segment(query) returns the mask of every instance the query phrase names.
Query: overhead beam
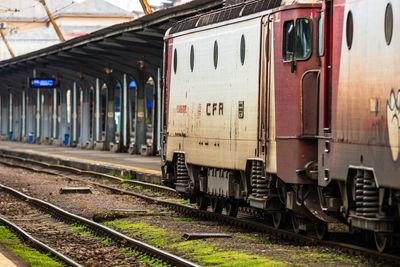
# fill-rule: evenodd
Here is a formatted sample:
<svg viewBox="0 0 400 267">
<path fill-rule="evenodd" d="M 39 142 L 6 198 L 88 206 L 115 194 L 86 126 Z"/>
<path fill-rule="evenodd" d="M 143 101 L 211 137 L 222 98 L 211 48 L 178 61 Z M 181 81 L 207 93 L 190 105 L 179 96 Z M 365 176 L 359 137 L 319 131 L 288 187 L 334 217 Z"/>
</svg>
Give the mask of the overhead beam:
<svg viewBox="0 0 400 267">
<path fill-rule="evenodd" d="M 95 54 L 83 49 L 76 49 L 69 52 L 77 56 L 98 59 L 99 57 L 106 60 L 108 62 L 113 62 L 119 65 L 125 66 L 137 69 L 139 65 L 138 61 L 142 60 L 147 62 L 150 64 L 157 66 L 161 66 L 162 62 L 162 56 L 155 56 L 147 54 L 142 54 L 135 52 L 124 52 L 123 54 L 116 52 L 112 53 L 105 51 L 99 51 Z"/>
</svg>

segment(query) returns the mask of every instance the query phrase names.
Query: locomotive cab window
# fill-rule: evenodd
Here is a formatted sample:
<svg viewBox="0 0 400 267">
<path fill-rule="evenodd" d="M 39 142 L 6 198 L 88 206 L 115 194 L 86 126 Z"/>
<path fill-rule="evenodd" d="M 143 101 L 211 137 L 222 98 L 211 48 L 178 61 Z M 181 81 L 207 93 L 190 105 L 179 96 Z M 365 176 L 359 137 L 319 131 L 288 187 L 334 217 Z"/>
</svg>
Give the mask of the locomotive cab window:
<svg viewBox="0 0 400 267">
<path fill-rule="evenodd" d="M 310 19 L 308 18 L 298 18 L 296 21 L 296 41 L 295 39 L 296 47 L 295 56 L 296 60 L 306 60 L 311 56 L 312 48 L 312 23 Z"/>
<path fill-rule="evenodd" d="M 287 21 L 284 23 L 283 30 L 283 60 L 286 61 L 291 61 L 293 60 L 295 35 L 294 22 L 292 21 Z"/>
<path fill-rule="evenodd" d="M 294 24 L 294 21 L 286 21 L 283 26 L 283 60 L 287 62 L 287 61 L 300 60 L 305 60 L 309 59 L 312 53 L 312 21 L 308 18 L 299 18 L 296 20 L 296 24 Z"/>
</svg>

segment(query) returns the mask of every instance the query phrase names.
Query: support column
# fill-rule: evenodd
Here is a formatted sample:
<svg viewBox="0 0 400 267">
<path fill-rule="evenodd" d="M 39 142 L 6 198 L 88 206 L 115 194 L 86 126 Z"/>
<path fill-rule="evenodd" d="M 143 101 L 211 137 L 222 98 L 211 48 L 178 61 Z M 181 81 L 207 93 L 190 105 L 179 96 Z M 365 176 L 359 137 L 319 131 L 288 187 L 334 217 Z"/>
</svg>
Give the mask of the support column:
<svg viewBox="0 0 400 267">
<path fill-rule="evenodd" d="M 106 133 L 105 148 L 110 151 L 110 142 L 115 142 L 115 131 L 116 129 L 114 116 L 115 118 L 115 82 L 112 81 L 114 80 L 110 80 L 107 84 L 107 93 L 106 114 Z"/>
<path fill-rule="evenodd" d="M 154 114 L 156 111 L 157 116 L 156 117 L 156 124 L 153 120 L 153 125 L 155 126 L 156 138 L 153 138 L 153 142 L 157 143 L 152 145 L 156 148 L 156 149 L 155 153 L 159 153 L 161 149 L 161 102 L 162 98 L 161 89 L 161 78 L 162 80 L 161 73 L 161 69 L 157 67 L 157 74 L 156 89 L 157 91 L 156 96 L 157 104 L 154 103 L 153 112 Z"/>
<path fill-rule="evenodd" d="M 53 118 L 52 134 L 52 138 L 55 139 L 57 138 L 57 89 L 55 88 L 53 88 L 53 115 L 52 120 Z"/>
<path fill-rule="evenodd" d="M 59 130 L 58 144 L 61 145 L 65 144 L 64 143 L 65 134 L 69 134 L 67 114 L 68 110 L 67 109 L 67 90 L 63 89 L 60 89 L 60 111 L 61 109 L 59 124 L 60 125 Z"/>
<path fill-rule="evenodd" d="M 26 97 L 25 90 L 22 90 L 21 103 L 21 136 L 23 140 L 24 142 L 26 138 Z"/>
<path fill-rule="evenodd" d="M 129 136 L 128 105 L 128 98 L 129 100 L 128 91 L 128 86 L 127 75 L 123 73 L 123 78 L 122 82 L 121 93 L 120 105 L 121 117 L 120 124 L 121 122 L 120 129 L 120 147 L 123 151 L 127 151 L 129 144 Z"/>
<path fill-rule="evenodd" d="M 33 134 L 35 131 L 35 114 L 36 110 L 34 110 L 34 96 L 28 93 L 26 96 L 27 102 L 26 122 L 26 133 L 28 137 L 28 142 L 29 140 L 29 134 Z"/>
<path fill-rule="evenodd" d="M 136 148 L 136 152 L 140 154 L 141 148 L 141 146 L 146 144 L 146 126 L 145 111 L 146 107 L 145 92 L 145 86 L 147 82 L 148 78 L 147 74 L 143 72 L 140 72 L 139 75 L 137 82 L 136 99 L 136 121 L 135 134 L 136 142 L 135 140 Z"/>
<path fill-rule="evenodd" d="M 95 96 L 95 136 L 94 134 L 95 141 L 101 141 L 101 98 L 101 94 L 100 81 L 97 77 L 96 79 Z"/>
<path fill-rule="evenodd" d="M 42 136 L 41 140 L 42 142 L 47 140 L 50 138 L 51 128 L 50 113 L 49 96 L 47 92 L 45 90 L 42 95 L 42 107 L 43 111 L 42 128 Z"/>
<path fill-rule="evenodd" d="M 5 95 L 2 99 L 2 134 L 4 135 L 8 135 L 8 117 L 8 113 L 7 98 Z"/>
<path fill-rule="evenodd" d="M 90 112 L 89 93 L 89 89 L 84 87 L 81 91 L 81 117 L 80 138 L 80 145 L 81 149 L 86 147 L 86 142 L 89 141 L 90 135 Z"/>
<path fill-rule="evenodd" d="M 72 140 L 71 144 L 75 144 L 77 141 L 77 96 L 77 86 L 76 82 L 73 82 L 72 97 Z"/>
<path fill-rule="evenodd" d="M 2 107 L 3 109 L 3 105 L 2 100 L 3 102 L 3 98 L 0 94 L 0 134 L 4 133 L 3 132 L 3 112 Z"/>
<path fill-rule="evenodd" d="M 8 129 L 9 135 L 9 140 L 12 140 L 13 128 L 13 97 L 12 93 L 9 93 L 9 125 Z"/>
<path fill-rule="evenodd" d="M 20 98 L 17 93 L 13 97 L 13 127 L 12 131 L 13 133 L 12 140 L 16 141 L 20 141 L 21 135 L 21 103 Z"/>
<path fill-rule="evenodd" d="M 40 89 L 37 89 L 36 104 L 36 129 L 35 138 L 38 140 L 40 140 L 41 134 L 41 94 Z"/>
</svg>

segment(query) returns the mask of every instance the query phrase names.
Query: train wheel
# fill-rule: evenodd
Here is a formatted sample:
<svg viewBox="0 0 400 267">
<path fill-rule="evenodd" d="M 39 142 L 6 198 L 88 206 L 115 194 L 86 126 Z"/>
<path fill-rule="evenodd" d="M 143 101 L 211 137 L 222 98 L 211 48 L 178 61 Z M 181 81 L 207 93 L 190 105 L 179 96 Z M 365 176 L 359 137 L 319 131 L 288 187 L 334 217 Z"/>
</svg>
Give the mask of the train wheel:
<svg viewBox="0 0 400 267">
<path fill-rule="evenodd" d="M 274 228 L 279 229 L 283 220 L 283 214 L 280 212 L 274 212 L 270 215 L 272 215 L 272 219 Z"/>
<path fill-rule="evenodd" d="M 223 208 L 223 202 L 217 198 L 212 198 L 211 201 L 211 208 L 214 213 L 221 213 Z"/>
<path fill-rule="evenodd" d="M 316 236 L 319 240 L 323 240 L 326 236 L 328 228 L 326 223 L 321 221 L 319 221 L 314 224 L 315 228 L 315 232 Z"/>
<path fill-rule="evenodd" d="M 297 234 L 300 232 L 300 221 L 298 217 L 298 216 L 292 214 L 291 216 L 291 220 L 292 228 L 293 232 Z"/>
<path fill-rule="evenodd" d="M 381 233 L 374 232 L 373 234 L 376 247 L 379 252 L 385 252 L 388 248 L 389 241 L 389 237 L 388 236 Z"/>
<path fill-rule="evenodd" d="M 239 206 L 238 202 L 234 200 L 228 200 L 230 201 L 226 201 L 225 205 L 225 209 L 227 213 L 227 215 L 234 217 L 236 217 L 238 212 Z"/>
<path fill-rule="evenodd" d="M 197 203 L 196 202 L 196 196 L 192 194 L 191 194 L 189 198 L 191 204 Z"/>
<path fill-rule="evenodd" d="M 202 194 L 197 194 L 196 197 L 196 205 L 198 209 L 203 210 L 207 210 L 208 204 L 208 200 L 206 196 Z"/>
</svg>

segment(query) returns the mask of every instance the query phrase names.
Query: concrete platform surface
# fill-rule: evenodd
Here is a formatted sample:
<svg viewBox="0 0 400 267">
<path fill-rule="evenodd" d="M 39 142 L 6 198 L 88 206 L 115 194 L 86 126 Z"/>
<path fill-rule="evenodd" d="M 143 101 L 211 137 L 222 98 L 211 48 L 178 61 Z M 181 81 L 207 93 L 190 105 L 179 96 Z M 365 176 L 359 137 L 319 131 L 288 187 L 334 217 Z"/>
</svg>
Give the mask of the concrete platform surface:
<svg viewBox="0 0 400 267">
<path fill-rule="evenodd" d="M 83 162 L 90 164 L 109 166 L 140 172 L 158 175 L 161 175 L 161 161 L 160 157 L 148 157 L 137 155 L 131 155 L 127 153 L 113 153 L 109 151 L 99 151 L 76 148 L 51 146 L 52 145 L 39 145 L 19 142 L 5 141 L 0 141 L 0 150 L 10 150 L 18 152 L 38 155 L 47 156 L 60 159 Z"/>
<path fill-rule="evenodd" d="M 0 245 L 0 266 L 5 267 L 28 267 L 29 265 L 19 257 L 4 247 L 5 246 Z"/>
</svg>

